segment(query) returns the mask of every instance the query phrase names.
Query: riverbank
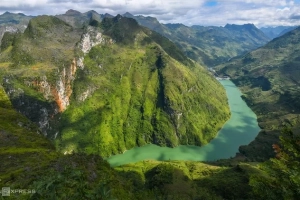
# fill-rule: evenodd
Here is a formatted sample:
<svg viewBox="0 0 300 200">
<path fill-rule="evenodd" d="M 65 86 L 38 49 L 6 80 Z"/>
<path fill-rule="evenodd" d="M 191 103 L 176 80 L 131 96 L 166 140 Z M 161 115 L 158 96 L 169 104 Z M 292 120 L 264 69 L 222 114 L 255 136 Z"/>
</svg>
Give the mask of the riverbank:
<svg viewBox="0 0 300 200">
<path fill-rule="evenodd" d="M 140 147 L 136 147 L 127 151 L 123 154 L 114 155 L 107 159 L 108 161 L 113 167 L 129 163 L 145 160 L 157 160 L 161 161 L 172 160 L 207 161 L 212 161 L 234 157 L 238 152 L 239 146 L 249 144 L 257 135 L 260 130 L 258 125 L 256 116 L 243 100 L 241 97 L 241 93 L 231 80 L 223 80 L 219 82 L 225 87 L 231 113 L 231 117 L 224 125 L 215 138 L 208 144 L 203 146 L 181 145 L 175 148 L 161 147 L 151 144 Z"/>
</svg>

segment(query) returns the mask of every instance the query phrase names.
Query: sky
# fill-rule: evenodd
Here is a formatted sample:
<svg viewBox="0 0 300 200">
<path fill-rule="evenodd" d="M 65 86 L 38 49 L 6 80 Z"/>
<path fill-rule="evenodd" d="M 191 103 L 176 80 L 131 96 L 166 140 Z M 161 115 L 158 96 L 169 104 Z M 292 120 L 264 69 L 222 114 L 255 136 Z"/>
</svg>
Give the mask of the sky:
<svg viewBox="0 0 300 200">
<path fill-rule="evenodd" d="M 135 15 L 140 15 L 156 17 L 162 23 L 182 23 L 186 25 L 206 25 L 223 26 L 227 24 L 242 24 L 251 23 L 259 27 L 286 25 L 300 25 L 300 0 L 0 0 L 0 14 L 4 13 L 5 11 L 23 13 L 27 15 L 40 15 L 45 14 L 49 15 L 64 14 L 68 9 L 73 9 L 82 12 L 86 12 L 90 10 L 94 10 L 100 14 L 108 13 L 114 15 L 129 12 Z"/>
</svg>

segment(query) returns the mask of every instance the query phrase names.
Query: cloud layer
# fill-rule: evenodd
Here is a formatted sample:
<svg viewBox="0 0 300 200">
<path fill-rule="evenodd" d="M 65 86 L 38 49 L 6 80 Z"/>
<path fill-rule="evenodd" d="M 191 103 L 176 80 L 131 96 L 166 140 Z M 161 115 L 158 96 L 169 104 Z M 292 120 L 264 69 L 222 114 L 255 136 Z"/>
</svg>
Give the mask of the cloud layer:
<svg viewBox="0 0 300 200">
<path fill-rule="evenodd" d="M 185 1 L 179 0 L 94 0 L 9 0 L 1 0 L 0 7 L 0 14 L 6 11 L 13 12 L 20 12 L 29 15 L 37 15 L 46 14 L 53 15 L 65 13 L 68 9 L 72 9 L 84 12 L 91 10 L 95 10 L 99 13 L 109 13 L 114 15 L 129 12 L 136 15 L 147 15 L 155 17 L 163 23 L 182 23 L 188 25 L 213 25 L 222 26 L 228 23 L 233 24 L 239 24 L 252 23 L 259 27 L 264 26 L 287 25 L 300 25 L 300 0 L 212 0 L 187 0 Z"/>
</svg>

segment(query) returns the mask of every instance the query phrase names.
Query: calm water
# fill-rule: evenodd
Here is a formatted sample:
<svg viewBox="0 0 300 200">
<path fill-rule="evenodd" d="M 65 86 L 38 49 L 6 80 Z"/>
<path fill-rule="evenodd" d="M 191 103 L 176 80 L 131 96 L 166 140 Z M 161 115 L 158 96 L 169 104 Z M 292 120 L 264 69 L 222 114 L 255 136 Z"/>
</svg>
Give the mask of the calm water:
<svg viewBox="0 0 300 200">
<path fill-rule="evenodd" d="M 151 144 L 141 147 L 136 147 L 121 154 L 115 155 L 108 158 L 108 162 L 113 166 L 117 166 L 143 160 L 181 160 L 204 161 L 211 161 L 219 159 L 234 157 L 238 150 L 239 146 L 249 144 L 257 135 L 260 130 L 258 126 L 256 116 L 241 98 L 241 93 L 231 80 L 222 80 L 221 83 L 226 90 L 227 95 L 231 112 L 231 118 L 225 123 L 223 127 L 218 133 L 217 137 L 213 139 L 210 143 L 202 147 L 187 145 L 181 145 L 175 148 L 161 147 Z"/>
</svg>

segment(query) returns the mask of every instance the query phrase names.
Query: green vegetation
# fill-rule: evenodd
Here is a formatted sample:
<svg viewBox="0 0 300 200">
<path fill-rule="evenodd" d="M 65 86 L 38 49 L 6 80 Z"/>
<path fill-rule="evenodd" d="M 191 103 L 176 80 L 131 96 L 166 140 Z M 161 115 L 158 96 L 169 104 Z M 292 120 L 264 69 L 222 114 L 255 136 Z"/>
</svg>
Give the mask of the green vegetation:
<svg viewBox="0 0 300 200">
<path fill-rule="evenodd" d="M 101 38 L 104 42 L 92 48 L 84 57 L 84 68 L 67 70 L 73 60 L 77 61 L 76 55 L 84 56 L 76 44 L 82 39 L 83 30 L 74 28 L 58 18 L 51 16 L 40 16 L 32 19 L 24 33 L 5 34 L 1 50 L 0 60 L 1 74 L 5 80 L 3 84 L 15 108 L 38 125 L 49 138 L 56 138 L 56 148 L 64 153 L 81 152 L 99 154 L 106 157 L 119 153 L 131 148 L 149 143 L 172 147 L 182 144 L 204 145 L 216 136 L 217 132 L 229 117 L 229 110 L 227 106 L 225 92 L 219 83 L 203 68 L 189 59 L 168 39 L 146 28 L 139 26 L 135 20 L 118 15 L 114 18 L 106 18 L 100 22 L 93 16 L 90 21 L 96 30 L 102 34 Z M 70 105 L 65 111 L 61 109 L 63 98 L 69 98 Z"/>
<path fill-rule="evenodd" d="M 203 145 L 210 141 L 228 118 L 229 112 L 226 103 L 226 96 L 219 83 L 202 68 L 188 59 L 176 48 L 170 48 L 170 41 L 148 30 L 144 32 L 133 19 L 118 16 L 115 18 L 102 20 L 101 27 L 105 28 L 104 33 L 110 35 L 118 43 L 101 45 L 93 47 L 84 59 L 85 68 L 78 71 L 74 84 L 73 100 L 69 108 L 62 114 L 61 125 L 61 135 L 56 146 L 64 153 L 76 152 L 97 153 L 105 157 L 122 152 L 135 146 L 140 146 L 149 143 L 172 147 L 183 144 Z M 82 102 L 83 94 L 89 92 L 93 93 Z M 133 27 L 131 32 L 125 31 L 121 26 Z M 156 42 L 161 40 L 163 45 L 159 46 Z M 183 63 L 189 63 L 189 67 L 184 66 Z M 127 34 L 134 34 L 127 37 L 122 36 Z M 169 51 L 173 58 L 168 55 L 166 51 Z M 148 39 L 147 45 L 143 42 Z"/>
<path fill-rule="evenodd" d="M 161 162 L 157 161 L 144 161 L 115 168 L 111 168 L 107 162 L 97 155 L 76 154 L 64 155 L 57 153 L 52 145 L 43 136 L 36 134 L 37 127 L 13 109 L 11 103 L 2 88 L 0 94 L 1 100 L 0 107 L 5 115 L 0 115 L 0 143 L 2 164 L 0 168 L 0 187 L 9 187 L 13 189 L 19 188 L 28 189 L 35 193 L 17 194 L 11 194 L 11 199 L 118 199 L 179 199 L 279 199 L 297 199 L 299 192 L 299 138 L 289 131 L 285 131 L 282 137 L 282 146 L 273 145 L 278 154 L 277 158 L 260 166 L 253 163 L 230 162 L 223 166 L 217 163 L 209 163 L 205 164 L 200 162 L 178 161 Z"/>
<path fill-rule="evenodd" d="M 42 16 L 32 19 L 25 33 L 5 34 L 1 44 L 0 65 L 0 77 L 3 82 L 0 87 L 0 187 L 33 189 L 36 193 L 11 195 L 12 199 L 176 199 L 295 199 L 300 195 L 299 166 L 299 137 L 290 130 L 284 130 L 280 145 L 272 145 L 278 157 L 260 165 L 231 160 L 207 163 L 184 161 L 145 161 L 113 168 L 102 158 L 136 146 L 152 143 L 168 146 L 183 144 L 203 145 L 211 140 L 229 116 L 225 93 L 218 82 L 203 68 L 189 59 L 167 39 L 140 26 L 134 21 L 119 16 L 94 23 L 95 15 L 91 22 L 99 31 L 104 42 L 93 47 L 84 57 L 84 67 L 77 70 L 75 76 L 62 74 L 66 66 L 70 66 L 76 55 L 84 55 L 75 48 L 83 32 L 54 17 Z M 298 45 L 299 29 L 241 58 L 235 59 L 223 68 L 223 72 L 231 75 L 234 81 L 241 86 L 245 94 L 244 99 L 253 107 L 259 118 L 261 127 L 265 127 L 254 144 L 248 147 L 241 147 L 241 151 L 253 160 L 266 158 L 256 158 L 260 146 L 256 146 L 259 139 L 266 146 L 276 140 L 265 141 L 271 134 L 278 134 L 281 125 L 294 125 L 296 130 L 299 124 L 298 65 Z M 48 84 L 57 89 L 57 81 L 66 76 L 62 84 L 69 85 L 70 104 L 64 112 L 59 113 L 58 106 L 59 101 L 39 87 L 38 83 Z M 60 133 L 54 145 L 41 134 L 42 130 L 37 125 L 41 117 L 40 111 L 45 114 L 48 128 L 52 130 L 48 136 L 56 138 L 56 129 Z M 249 149 L 257 154 L 252 158 Z M 123 30 L 135 30 L 130 32 Z"/>
<path fill-rule="evenodd" d="M 42 172 L 39 168 L 45 167 L 52 160 L 57 158 L 57 154 L 53 145 L 40 134 L 38 128 L 30 121 L 13 109 L 13 107 L 9 99 L 5 93 L 2 87 L 0 87 L 0 154 L 1 158 L 0 175 L 0 185 L 11 184 L 15 182 L 16 186 L 21 185 L 25 186 L 40 175 Z M 39 162 L 39 165 L 35 164 Z"/>
<path fill-rule="evenodd" d="M 12 199 L 67 199 L 71 198 L 104 199 L 203 199 L 243 198 L 250 194 L 251 189 L 247 184 L 250 175 L 256 173 L 257 169 L 247 164 L 242 164 L 236 167 L 222 167 L 205 164 L 198 162 L 169 162 L 145 161 L 112 169 L 107 162 L 98 156 L 82 154 L 64 155 L 55 152 L 54 147 L 43 137 L 34 133 L 37 129 L 31 122 L 13 110 L 8 98 L 2 89 L 1 92 L 1 106 L 6 108 L 5 113 L 5 117 L 1 117 L 0 134 L 1 132 L 1 156 L 4 165 L 1 165 L 0 172 L 0 186 L 8 186 L 12 189 L 21 188 L 28 189 L 32 189 L 36 192 L 32 194 L 19 194 L 11 195 Z M 239 190 L 242 186 L 244 190 Z"/>
<path fill-rule="evenodd" d="M 252 189 L 249 185 L 249 177 L 255 174 L 260 173 L 256 166 L 244 163 L 239 164 L 233 167 L 222 166 L 216 166 L 199 162 L 179 161 L 160 162 L 158 161 L 144 161 L 118 167 L 115 169 L 135 185 L 140 187 L 139 189 L 153 190 L 157 193 L 158 199 L 234 199 L 252 199 Z"/>
<path fill-rule="evenodd" d="M 297 199 L 300 194 L 300 180 L 299 176 L 300 152 L 300 139 L 299 134 L 297 135 L 290 130 L 286 128 L 284 129 L 280 138 L 280 146 L 276 144 L 273 145 L 273 148 L 276 153 L 276 158 L 274 158 L 269 161 L 264 163 L 260 166 L 261 170 L 265 173 L 264 176 L 254 175 L 251 178 L 250 184 L 253 188 L 256 199 Z"/>
<path fill-rule="evenodd" d="M 241 151 L 250 158 L 262 161 L 269 158 L 274 155 L 271 145 L 278 142 L 279 133 L 283 126 L 290 126 L 295 133 L 299 132 L 300 122 L 300 96 L 299 92 L 300 86 L 299 56 L 300 46 L 299 40 L 300 34 L 300 29 L 298 28 L 280 37 L 276 38 L 266 45 L 241 57 L 238 57 L 225 64 L 219 66 L 219 72 L 230 76 L 235 84 L 240 87 L 244 95 L 243 97 L 247 103 L 253 110 L 257 114 L 259 125 L 263 130 L 254 142 L 249 146 L 241 147 Z M 263 154 L 254 152 L 264 152 Z"/>
</svg>

